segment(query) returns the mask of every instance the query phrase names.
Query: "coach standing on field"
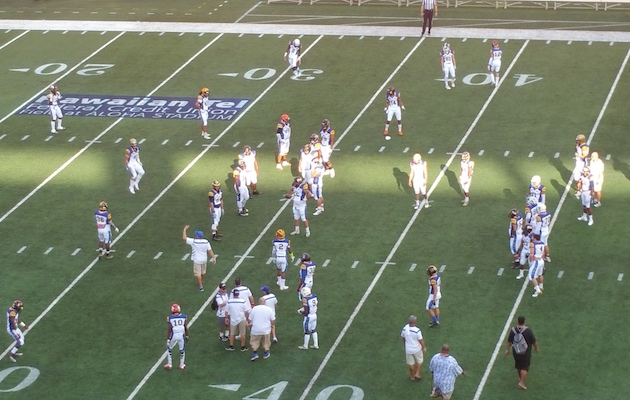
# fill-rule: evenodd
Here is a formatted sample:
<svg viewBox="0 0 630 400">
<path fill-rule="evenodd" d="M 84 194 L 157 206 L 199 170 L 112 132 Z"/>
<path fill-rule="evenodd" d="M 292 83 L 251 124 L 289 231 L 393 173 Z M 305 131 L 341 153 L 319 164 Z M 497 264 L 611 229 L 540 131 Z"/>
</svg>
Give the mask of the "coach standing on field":
<svg viewBox="0 0 630 400">
<path fill-rule="evenodd" d="M 424 35 L 426 30 L 428 24 L 428 35 L 432 34 L 431 33 L 432 24 L 433 16 L 437 17 L 438 13 L 437 0 L 422 0 L 421 11 L 421 15 L 423 19 L 422 30 L 422 35 Z"/>
</svg>

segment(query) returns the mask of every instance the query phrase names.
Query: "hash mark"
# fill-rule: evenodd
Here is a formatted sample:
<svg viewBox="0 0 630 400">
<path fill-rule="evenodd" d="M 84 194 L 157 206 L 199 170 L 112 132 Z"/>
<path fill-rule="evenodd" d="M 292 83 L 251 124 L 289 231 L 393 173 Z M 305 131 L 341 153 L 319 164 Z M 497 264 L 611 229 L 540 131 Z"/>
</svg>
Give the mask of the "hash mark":
<svg viewBox="0 0 630 400">
<path fill-rule="evenodd" d="M 160 258 L 163 253 L 164 252 L 158 252 L 154 257 L 153 259 L 155 260 L 156 259 Z"/>
</svg>

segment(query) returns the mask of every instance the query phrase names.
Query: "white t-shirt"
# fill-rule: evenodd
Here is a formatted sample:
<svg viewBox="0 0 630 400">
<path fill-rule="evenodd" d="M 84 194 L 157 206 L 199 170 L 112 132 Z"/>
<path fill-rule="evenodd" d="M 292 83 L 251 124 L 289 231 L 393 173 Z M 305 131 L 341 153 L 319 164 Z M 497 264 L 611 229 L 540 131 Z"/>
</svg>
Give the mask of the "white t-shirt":
<svg viewBox="0 0 630 400">
<path fill-rule="evenodd" d="M 421 346 L 419 342 L 423 338 L 420 330 L 417 326 L 410 327 L 408 323 L 403 329 L 401 333 L 401 337 L 405 338 L 405 348 L 406 354 L 415 354 L 421 351 Z"/>
<path fill-rule="evenodd" d="M 250 313 L 249 318 L 252 325 L 251 332 L 252 335 L 265 335 L 271 332 L 272 321 L 276 320 L 275 318 L 273 310 L 269 307 L 265 305 L 258 305 L 253 307 Z"/>
<path fill-rule="evenodd" d="M 252 309 L 250 297 L 253 297 L 251 292 L 249 288 L 243 285 L 242 285 L 235 288 L 233 289 L 239 291 L 239 298 L 245 300 L 246 304 L 246 310 L 250 311 Z M 233 300 L 234 297 L 232 292 L 230 292 L 229 298 Z"/>
<path fill-rule="evenodd" d="M 240 298 L 233 298 L 228 301 L 227 312 L 229 316 L 230 321 L 230 325 L 234 326 L 239 324 L 241 321 L 245 320 L 245 314 L 247 310 L 246 305 L 250 303 Z"/>
<path fill-rule="evenodd" d="M 216 316 L 219 317 L 225 317 L 225 314 L 228 308 L 227 305 L 229 299 L 227 293 L 223 293 L 219 292 L 215 295 L 216 298 L 218 307 L 216 311 Z M 221 307 L 222 303 L 225 303 L 225 307 Z"/>
<path fill-rule="evenodd" d="M 194 263 L 201 264 L 206 264 L 208 260 L 208 251 L 211 250 L 211 246 L 208 240 L 201 238 L 187 238 L 186 243 L 191 246 L 192 250 L 191 258 Z"/>
</svg>

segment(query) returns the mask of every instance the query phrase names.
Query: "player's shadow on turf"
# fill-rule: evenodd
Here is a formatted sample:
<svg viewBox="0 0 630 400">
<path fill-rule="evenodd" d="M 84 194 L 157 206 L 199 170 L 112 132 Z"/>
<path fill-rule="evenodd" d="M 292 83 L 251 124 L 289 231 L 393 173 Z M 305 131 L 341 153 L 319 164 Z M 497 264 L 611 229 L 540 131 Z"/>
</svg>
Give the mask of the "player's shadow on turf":
<svg viewBox="0 0 630 400">
<path fill-rule="evenodd" d="M 458 179 L 454 171 L 451 170 L 447 168 L 444 175 L 447 177 L 449 184 L 458 194 L 463 195 Z M 445 165 L 441 165 L 440 168 L 443 169 L 445 168 Z"/>
<path fill-rule="evenodd" d="M 412 193 L 412 188 L 410 188 L 408 184 L 409 178 L 409 174 L 402 171 L 397 167 L 393 167 L 393 176 L 395 177 L 397 185 L 399 191 L 402 190 L 410 194 Z"/>
<path fill-rule="evenodd" d="M 627 180 L 630 180 L 630 167 L 627 163 L 623 162 L 616 158 L 612 158 L 613 164 L 613 169 L 619 171 L 624 174 Z"/>
<path fill-rule="evenodd" d="M 298 171 L 299 161 L 297 158 L 294 157 L 289 160 L 289 161 L 291 165 L 291 172 L 293 177 L 302 176 L 300 172 Z"/>
<path fill-rule="evenodd" d="M 558 159 L 554 158 L 550 158 L 549 163 L 554 166 L 559 173 L 564 178 L 568 181 L 572 175 L 572 171 L 565 167 L 562 161 Z M 560 196 L 564 193 L 565 187 L 565 182 L 560 182 L 554 179 L 549 182 L 553 186 Z"/>
</svg>

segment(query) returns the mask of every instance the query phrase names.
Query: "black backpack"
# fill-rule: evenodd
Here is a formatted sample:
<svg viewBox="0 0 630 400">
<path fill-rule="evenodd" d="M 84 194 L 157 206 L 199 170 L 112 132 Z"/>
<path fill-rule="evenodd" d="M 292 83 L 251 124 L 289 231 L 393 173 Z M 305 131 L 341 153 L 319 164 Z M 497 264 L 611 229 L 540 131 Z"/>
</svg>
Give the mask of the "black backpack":
<svg viewBox="0 0 630 400">
<path fill-rule="evenodd" d="M 218 304 L 217 299 L 218 293 L 213 299 L 211 303 L 211 309 L 213 310 L 217 310 L 218 308 Z"/>
</svg>

